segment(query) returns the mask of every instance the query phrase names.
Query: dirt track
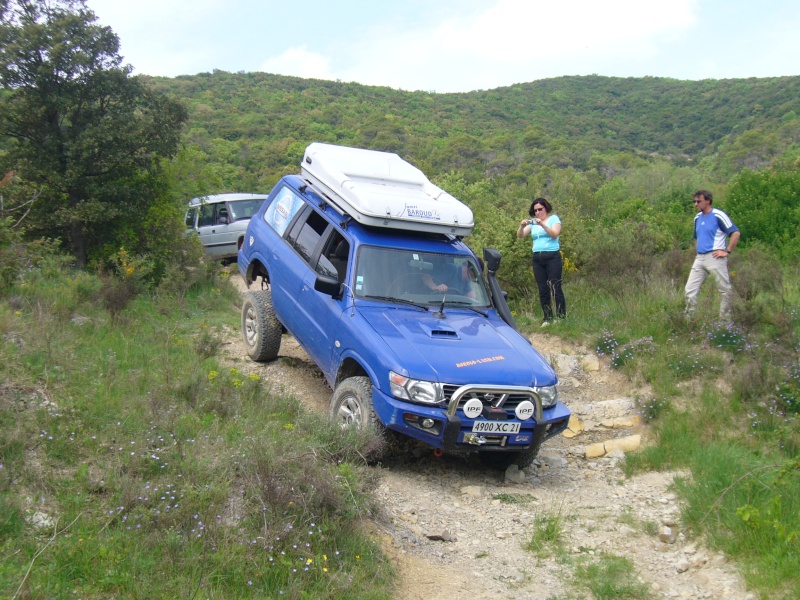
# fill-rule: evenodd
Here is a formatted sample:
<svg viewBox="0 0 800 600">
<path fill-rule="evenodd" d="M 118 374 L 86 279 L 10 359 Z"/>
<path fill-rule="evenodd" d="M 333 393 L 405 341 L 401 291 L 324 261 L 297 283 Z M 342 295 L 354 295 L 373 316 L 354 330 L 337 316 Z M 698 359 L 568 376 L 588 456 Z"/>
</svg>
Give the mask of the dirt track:
<svg viewBox="0 0 800 600">
<path fill-rule="evenodd" d="M 752 600 L 734 566 L 722 556 L 703 547 L 698 540 L 687 539 L 680 526 L 680 506 L 670 487 L 676 473 L 652 473 L 626 479 L 618 465 L 625 455 L 619 450 L 600 458 L 586 459 L 586 447 L 592 443 L 640 435 L 644 444 L 648 433 L 636 421 L 634 396 L 647 390 L 636 390 L 619 374 L 610 370 L 587 349 L 569 347 L 553 336 L 535 335 L 531 341 L 559 373 L 561 398 L 585 428 L 575 438 L 561 436 L 544 444 L 536 463 L 525 471 L 522 483 L 508 483 L 504 474 L 458 457 L 435 458 L 432 453 L 411 454 L 380 468 L 383 480 L 377 492 L 387 513 L 385 521 L 376 524 L 400 576 L 397 599 L 482 600 L 492 598 L 547 599 L 569 594 L 574 561 L 605 553 L 628 557 L 636 566 L 638 577 L 650 587 L 654 597 L 670 598 Z M 239 331 L 231 332 L 224 349 L 228 360 L 242 370 L 254 372 L 298 398 L 312 410 L 327 411 L 331 391 L 317 368 L 291 336 L 284 335 L 278 360 L 263 365 L 248 361 Z M 559 516 L 566 532 L 561 544 L 574 560 L 565 560 L 555 555 L 540 558 L 525 548 L 538 518 Z M 672 544 L 653 533 L 669 525 L 676 537 Z"/>
</svg>

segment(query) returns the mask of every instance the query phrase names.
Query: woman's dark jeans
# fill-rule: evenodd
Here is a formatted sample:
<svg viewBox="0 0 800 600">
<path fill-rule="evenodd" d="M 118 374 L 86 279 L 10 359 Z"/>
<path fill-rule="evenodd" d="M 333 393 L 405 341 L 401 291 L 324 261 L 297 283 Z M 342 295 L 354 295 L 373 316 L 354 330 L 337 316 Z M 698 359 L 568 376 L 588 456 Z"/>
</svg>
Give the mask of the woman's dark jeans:
<svg viewBox="0 0 800 600">
<path fill-rule="evenodd" d="M 562 277 L 563 265 L 560 251 L 549 251 L 545 252 L 534 252 L 532 256 L 532 266 L 539 293 L 540 301 L 545 321 L 553 320 L 552 300 L 555 300 L 556 317 L 561 318 L 566 317 L 566 302 L 562 287 Z"/>
</svg>

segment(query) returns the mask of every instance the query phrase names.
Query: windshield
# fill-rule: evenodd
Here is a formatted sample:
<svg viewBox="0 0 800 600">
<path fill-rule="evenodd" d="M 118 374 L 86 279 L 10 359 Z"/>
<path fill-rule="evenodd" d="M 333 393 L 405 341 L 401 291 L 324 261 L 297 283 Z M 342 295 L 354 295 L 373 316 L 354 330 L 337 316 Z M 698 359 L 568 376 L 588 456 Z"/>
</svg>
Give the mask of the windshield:
<svg viewBox="0 0 800 600">
<path fill-rule="evenodd" d="M 229 211 L 231 215 L 231 222 L 250 218 L 259 210 L 265 199 L 247 199 L 228 202 Z"/>
<path fill-rule="evenodd" d="M 356 271 L 355 293 L 358 298 L 378 298 L 391 301 L 412 302 L 427 306 L 440 305 L 444 298 L 447 306 L 460 306 L 480 308 L 490 307 L 488 294 L 479 266 L 471 256 L 364 246 L 359 250 Z"/>
</svg>

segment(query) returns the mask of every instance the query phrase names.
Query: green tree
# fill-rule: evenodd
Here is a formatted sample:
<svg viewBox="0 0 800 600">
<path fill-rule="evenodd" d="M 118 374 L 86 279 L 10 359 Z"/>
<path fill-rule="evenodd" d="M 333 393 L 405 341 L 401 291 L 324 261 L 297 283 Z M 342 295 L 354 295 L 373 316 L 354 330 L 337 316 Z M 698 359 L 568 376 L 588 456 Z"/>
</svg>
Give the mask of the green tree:
<svg viewBox="0 0 800 600">
<path fill-rule="evenodd" d="M 154 174 L 158 173 L 159 158 L 174 156 L 188 111 L 173 97 L 148 90 L 139 77 L 132 77 L 130 65 L 122 66 L 118 38 L 110 28 L 96 24 L 96 17 L 83 0 L 0 0 L 0 135 L 10 140 L 7 160 L 23 178 L 42 188 L 42 200 L 30 214 L 29 231 L 67 240 L 81 266 L 102 247 L 115 244 L 120 234 L 129 239 L 144 235 L 136 230 L 136 216 L 145 213 L 154 191 Z"/>
</svg>

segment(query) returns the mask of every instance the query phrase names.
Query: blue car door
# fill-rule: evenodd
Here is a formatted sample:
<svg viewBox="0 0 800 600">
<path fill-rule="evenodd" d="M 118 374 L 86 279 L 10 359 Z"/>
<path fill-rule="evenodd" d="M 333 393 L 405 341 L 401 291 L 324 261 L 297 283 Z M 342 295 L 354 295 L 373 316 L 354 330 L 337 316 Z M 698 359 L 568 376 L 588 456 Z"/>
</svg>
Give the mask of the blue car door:
<svg viewBox="0 0 800 600">
<path fill-rule="evenodd" d="M 281 284 L 285 288 L 281 293 L 281 300 L 292 306 L 288 311 L 276 305 L 276 310 L 283 315 L 287 329 L 295 335 L 316 364 L 327 373 L 332 369 L 330 362 L 333 324 L 337 323 L 342 310 L 341 300 L 335 300 L 330 296 L 315 290 L 314 285 L 318 274 L 338 278 L 338 271 L 332 261 L 335 249 L 343 237 L 320 213 L 312 209 L 303 215 L 287 234 L 287 241 L 297 253 L 286 257 L 284 264 L 288 272 L 283 274 Z"/>
</svg>

